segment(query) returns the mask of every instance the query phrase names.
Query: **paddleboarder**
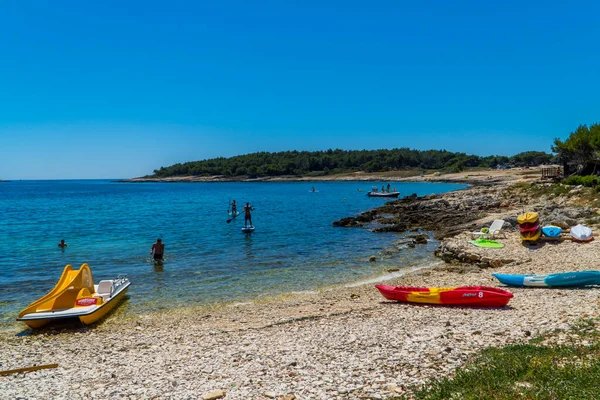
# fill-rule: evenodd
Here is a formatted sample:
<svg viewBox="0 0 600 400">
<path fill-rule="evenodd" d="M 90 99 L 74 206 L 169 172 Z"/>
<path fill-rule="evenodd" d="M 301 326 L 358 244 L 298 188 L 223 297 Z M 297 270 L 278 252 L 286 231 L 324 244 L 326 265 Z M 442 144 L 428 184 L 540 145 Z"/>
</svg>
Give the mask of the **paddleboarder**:
<svg viewBox="0 0 600 400">
<path fill-rule="evenodd" d="M 161 238 L 158 238 L 154 244 L 152 246 L 150 252 L 151 256 L 153 253 L 153 259 L 156 261 L 163 261 L 164 249 L 164 242 L 163 244 Z"/>
<path fill-rule="evenodd" d="M 253 225 L 252 223 L 251 212 L 255 209 L 251 206 L 250 206 L 249 202 L 246 202 L 246 204 L 243 209 L 244 213 L 244 227 L 250 226 L 251 228 Z M 248 221 L 249 223 L 251 225 L 248 225 Z"/>
<path fill-rule="evenodd" d="M 232 200 L 231 206 L 232 214 L 230 215 L 235 216 L 237 213 L 237 205 L 235 200 Z"/>
</svg>

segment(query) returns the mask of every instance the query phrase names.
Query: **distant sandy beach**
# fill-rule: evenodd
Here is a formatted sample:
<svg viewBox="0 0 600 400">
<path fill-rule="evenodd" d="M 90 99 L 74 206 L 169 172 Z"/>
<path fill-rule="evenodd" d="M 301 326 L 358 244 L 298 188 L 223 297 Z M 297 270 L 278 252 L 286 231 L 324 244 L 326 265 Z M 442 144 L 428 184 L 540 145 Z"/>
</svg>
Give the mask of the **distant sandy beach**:
<svg viewBox="0 0 600 400">
<path fill-rule="evenodd" d="M 402 304 L 388 301 L 370 283 L 356 286 L 342 285 L 313 292 L 291 294 L 264 301 L 153 313 L 132 318 L 118 311 L 96 326 L 52 329 L 29 335 L 4 334 L 0 344 L 1 370 L 58 362 L 59 368 L 1 377 L 6 398 L 63 398 L 74 399 L 103 398 L 194 399 L 198 398 L 253 399 L 337 399 L 390 398 L 430 379 L 449 375 L 475 353 L 485 347 L 527 342 L 542 333 L 567 329 L 580 318 L 598 316 L 600 289 L 556 290 L 507 289 L 515 295 L 506 308 L 484 309 Z M 543 198 L 525 199 L 519 194 L 508 194 L 513 183 L 533 181 L 533 170 L 508 170 L 424 177 L 429 180 L 487 183 L 491 186 L 475 185 L 461 192 L 438 195 L 431 201 L 446 201 L 449 208 L 462 206 L 466 199 L 501 198 L 502 204 L 479 220 L 466 225 L 460 234 L 443 239 L 442 246 L 473 259 L 487 260 L 484 268 L 479 264 L 439 262 L 386 282 L 393 285 L 442 287 L 472 285 L 501 286 L 490 273 L 544 273 L 598 268 L 599 241 L 583 244 L 567 241 L 530 247 L 522 245 L 517 232 L 508 225 L 502 242 L 505 249 L 479 249 L 467 243 L 473 225 L 487 223 L 496 217 L 509 220 L 522 212 L 523 208 L 543 210 L 550 200 Z M 566 197 L 553 201 L 557 207 L 569 205 Z M 368 176 L 363 180 L 383 180 L 381 176 Z"/>
</svg>

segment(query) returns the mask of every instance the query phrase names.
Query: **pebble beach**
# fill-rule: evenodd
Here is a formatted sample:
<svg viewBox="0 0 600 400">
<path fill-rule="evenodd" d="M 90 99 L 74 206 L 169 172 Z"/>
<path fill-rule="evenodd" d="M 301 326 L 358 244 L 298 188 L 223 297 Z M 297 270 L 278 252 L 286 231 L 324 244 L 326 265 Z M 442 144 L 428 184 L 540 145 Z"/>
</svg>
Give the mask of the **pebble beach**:
<svg viewBox="0 0 600 400">
<path fill-rule="evenodd" d="M 56 363 L 59 367 L 0 377 L 3 398 L 40 399 L 96 399 L 115 398 L 148 399 L 385 399 L 402 394 L 411 395 L 407 390 L 414 385 L 425 385 L 432 379 L 449 376 L 477 352 L 487 347 L 527 342 L 544 333 L 567 329 L 581 318 L 598 316 L 599 288 L 553 290 L 506 288 L 515 295 L 506 307 L 494 309 L 402 304 L 385 300 L 370 283 L 357 286 L 336 286 L 313 292 L 291 294 L 263 301 L 151 313 L 132 318 L 116 312 L 97 325 L 42 330 L 38 333 L 4 335 L 0 342 L 0 370 Z M 549 273 L 598 268 L 599 241 L 581 244 L 569 240 L 524 247 L 515 229 L 509 226 L 498 241 L 506 246 L 502 249 L 481 249 L 468 244 L 472 227 L 498 217 L 508 219 L 520 213 L 523 203 L 488 212 L 482 219 L 465 226 L 461 233 L 442 239 L 441 254 L 458 256 L 385 282 L 392 285 L 435 287 L 478 285 L 503 287 L 490 273 Z M 500 193 L 515 182 L 504 181 L 485 189 L 475 186 L 457 195 L 449 192 L 438 197 L 459 201 L 482 190 Z M 530 207 L 543 207 L 544 199 Z"/>
</svg>

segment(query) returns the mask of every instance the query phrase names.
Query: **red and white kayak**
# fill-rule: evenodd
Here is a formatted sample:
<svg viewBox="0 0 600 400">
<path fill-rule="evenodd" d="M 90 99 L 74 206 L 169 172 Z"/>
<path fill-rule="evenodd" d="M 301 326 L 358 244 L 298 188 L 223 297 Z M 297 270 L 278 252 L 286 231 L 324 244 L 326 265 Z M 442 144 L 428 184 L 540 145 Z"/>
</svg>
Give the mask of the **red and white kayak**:
<svg viewBox="0 0 600 400">
<path fill-rule="evenodd" d="M 396 286 L 376 285 L 376 287 L 386 299 L 391 300 L 413 303 L 438 304 L 445 305 L 471 306 L 478 307 L 501 307 L 506 305 L 513 296 L 513 294 L 505 290 L 493 287 L 479 286 L 449 287 L 451 288 L 427 288 Z"/>
</svg>

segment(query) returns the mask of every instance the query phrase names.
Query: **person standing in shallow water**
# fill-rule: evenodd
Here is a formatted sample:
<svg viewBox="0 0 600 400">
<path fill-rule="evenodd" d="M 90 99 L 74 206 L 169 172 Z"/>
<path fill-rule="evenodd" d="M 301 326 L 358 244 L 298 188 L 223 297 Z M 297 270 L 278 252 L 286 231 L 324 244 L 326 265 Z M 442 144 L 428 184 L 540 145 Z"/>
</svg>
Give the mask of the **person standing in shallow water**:
<svg viewBox="0 0 600 400">
<path fill-rule="evenodd" d="M 63 249 L 67 247 L 67 244 L 66 244 L 64 239 L 62 239 L 58 245 L 58 249 L 59 248 Z"/>
<path fill-rule="evenodd" d="M 251 211 L 255 210 L 254 209 L 252 206 L 250 206 L 249 202 L 246 202 L 246 204 L 243 209 L 244 213 L 244 227 L 248 227 L 248 226 L 252 227 L 254 225 L 252 224 Z M 249 221 L 249 226 L 248 224 Z"/>
<path fill-rule="evenodd" d="M 152 246 L 150 252 L 151 256 L 153 253 L 153 259 L 156 261 L 163 261 L 164 249 L 164 242 L 163 244 L 161 238 L 158 238 L 154 244 Z"/>
</svg>

